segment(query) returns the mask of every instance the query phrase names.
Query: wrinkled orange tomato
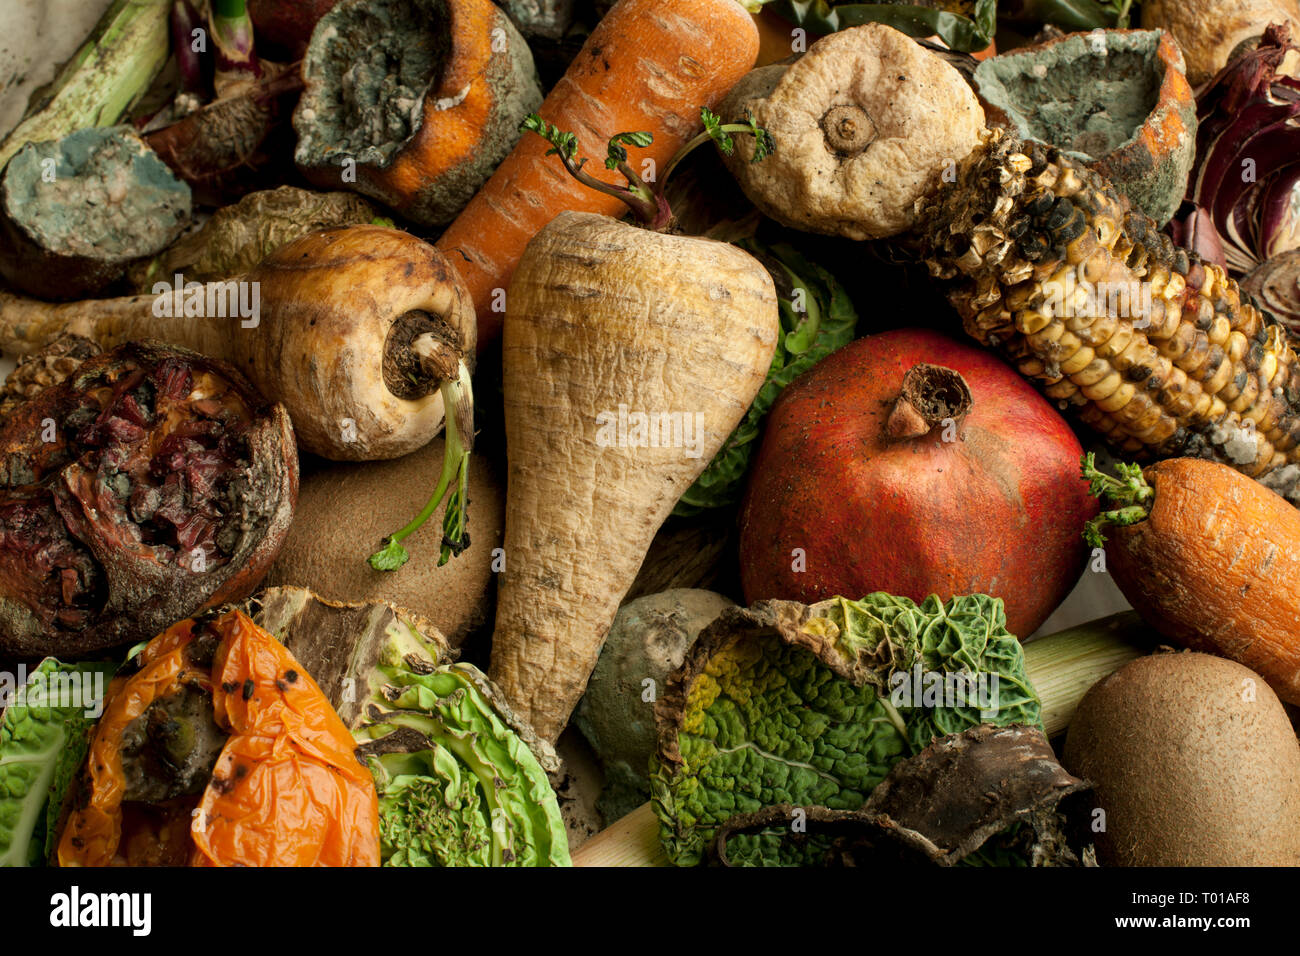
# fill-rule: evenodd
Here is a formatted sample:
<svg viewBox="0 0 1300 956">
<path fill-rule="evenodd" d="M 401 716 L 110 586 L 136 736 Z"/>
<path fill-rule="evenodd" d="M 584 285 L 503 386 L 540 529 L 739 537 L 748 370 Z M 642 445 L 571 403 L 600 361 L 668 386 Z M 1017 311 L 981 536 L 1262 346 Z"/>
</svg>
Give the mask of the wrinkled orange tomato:
<svg viewBox="0 0 1300 956">
<path fill-rule="evenodd" d="M 205 626 L 220 638 L 209 672 L 191 665 L 185 651 L 195 638 L 195 621 L 182 621 L 154 639 L 141 654 L 141 670 L 113 689 L 89 750 L 89 800 L 72 813 L 61 836 L 58 854 L 60 865 L 145 865 L 188 860 L 192 866 L 370 866 L 379 864 L 378 800 L 371 774 L 355 757 L 355 742 L 316 683 L 277 640 L 239 611 L 231 611 Z M 211 691 L 216 724 L 230 734 L 199 802 L 173 801 L 147 812 L 122 802 L 127 788 L 120 753 L 124 731 L 154 701 L 190 684 Z M 192 818 L 188 828 L 177 825 L 182 814 Z"/>
</svg>

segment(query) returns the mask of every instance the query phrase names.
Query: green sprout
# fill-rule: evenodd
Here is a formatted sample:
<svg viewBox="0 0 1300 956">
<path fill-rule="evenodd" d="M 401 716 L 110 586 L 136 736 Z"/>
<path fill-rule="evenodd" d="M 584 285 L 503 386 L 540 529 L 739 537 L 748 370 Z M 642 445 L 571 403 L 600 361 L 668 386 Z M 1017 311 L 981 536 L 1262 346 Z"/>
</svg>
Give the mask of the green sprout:
<svg viewBox="0 0 1300 956">
<path fill-rule="evenodd" d="M 548 123 L 535 113 L 526 117 L 521 124 L 520 131 L 536 133 L 552 145 L 545 156 L 558 155 L 570 175 L 588 187 L 619 199 L 631 208 L 645 226 L 660 231 L 668 229 L 673 218 L 664 194 L 664 187 L 672 172 L 685 156 L 704 143 L 713 142 L 728 156 L 735 150 L 734 134 L 748 134 L 756 138 L 752 162 L 759 162 L 774 151 L 776 145 L 770 134 L 759 126 L 748 111 L 744 122 L 726 124 L 706 107 L 700 110 L 705 130 L 687 143 L 673 156 L 663 174 L 653 186 L 646 183 L 629 165 L 628 147 L 644 148 L 654 143 L 653 133 L 642 131 L 617 133 L 608 140 L 604 168 L 621 173 L 627 185 L 606 182 L 591 175 L 584 170 L 587 160 L 577 156 L 577 136 Z"/>
<path fill-rule="evenodd" d="M 396 571 L 409 560 L 409 554 L 401 542 L 425 523 L 450 492 L 443 522 L 443 534 L 438 565 L 443 566 L 455 555 L 462 553 L 468 546 L 467 517 L 469 466 L 473 443 L 473 396 L 469 372 L 463 360 L 459 360 L 457 377 L 444 379 L 440 385 L 446 417 L 446 443 L 440 477 L 432 495 L 420 513 L 402 529 L 384 539 L 383 546 L 369 557 L 368 562 L 377 571 Z"/>
<path fill-rule="evenodd" d="M 1081 459 L 1081 475 L 1089 484 L 1090 493 L 1106 505 L 1112 506 L 1087 523 L 1084 532 L 1085 539 L 1091 547 L 1100 548 L 1106 543 L 1102 530 L 1105 526 L 1123 527 L 1139 523 L 1148 517 L 1156 492 L 1146 481 L 1139 465 L 1121 462 L 1116 464 L 1117 476 L 1111 476 L 1096 468 L 1094 453 L 1088 452 Z"/>
</svg>

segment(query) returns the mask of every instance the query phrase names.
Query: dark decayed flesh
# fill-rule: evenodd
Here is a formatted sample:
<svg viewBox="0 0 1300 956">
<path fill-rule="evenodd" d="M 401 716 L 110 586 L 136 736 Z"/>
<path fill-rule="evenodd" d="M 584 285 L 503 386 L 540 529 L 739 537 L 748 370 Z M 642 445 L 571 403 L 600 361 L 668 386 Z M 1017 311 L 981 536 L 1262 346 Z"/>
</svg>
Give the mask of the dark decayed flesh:
<svg viewBox="0 0 1300 956">
<path fill-rule="evenodd" d="M 153 636 L 178 619 L 252 592 L 284 539 L 297 493 L 297 457 L 288 418 L 281 406 L 267 404 L 232 369 L 177 348 L 131 344 L 88 360 L 75 374 L 22 406 L 0 425 L 0 653 L 71 657 Z"/>
</svg>

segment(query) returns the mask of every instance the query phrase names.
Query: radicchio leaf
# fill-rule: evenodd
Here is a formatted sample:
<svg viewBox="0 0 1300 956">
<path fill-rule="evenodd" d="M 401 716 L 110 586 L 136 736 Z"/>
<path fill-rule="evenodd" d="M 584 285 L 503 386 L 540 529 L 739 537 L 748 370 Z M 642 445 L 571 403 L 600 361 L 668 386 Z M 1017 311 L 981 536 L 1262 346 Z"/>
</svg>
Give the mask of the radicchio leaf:
<svg viewBox="0 0 1300 956">
<path fill-rule="evenodd" d="M 1222 243 L 1223 260 L 1234 273 L 1247 273 L 1265 259 L 1300 245 L 1300 232 L 1296 186 L 1300 179 L 1300 81 L 1275 73 L 1288 52 L 1294 49 L 1288 24 L 1269 25 L 1257 47 L 1237 57 L 1199 91 L 1197 165 L 1190 180 L 1187 199 L 1201 209 L 1207 210 Z"/>
</svg>

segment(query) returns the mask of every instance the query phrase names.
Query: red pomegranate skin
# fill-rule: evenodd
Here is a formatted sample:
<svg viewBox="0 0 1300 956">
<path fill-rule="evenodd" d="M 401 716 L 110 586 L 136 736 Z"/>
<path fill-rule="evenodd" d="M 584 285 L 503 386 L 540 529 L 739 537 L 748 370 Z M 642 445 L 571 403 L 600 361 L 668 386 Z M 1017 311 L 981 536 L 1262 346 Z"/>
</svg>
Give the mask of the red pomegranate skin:
<svg viewBox="0 0 1300 956">
<path fill-rule="evenodd" d="M 920 601 L 933 593 L 945 600 L 955 595 L 984 593 L 1004 598 L 1010 633 L 1026 638 L 1038 628 L 1075 585 L 1088 553 L 1081 532 L 1098 507 L 1080 473 L 1081 446 L 1065 420 L 1017 372 L 993 355 L 927 330 L 897 330 L 859 339 L 833 353 L 787 387 L 770 413 L 740 515 L 741 580 L 747 600 L 790 599 L 810 603 L 838 596 L 856 599 L 878 590 Z M 908 370 L 920 362 L 947 367 L 964 376 L 974 403 L 949 443 L 939 426 L 920 438 L 889 441 L 884 428 Z M 804 570 L 798 570 L 798 549 L 803 549 Z"/>
</svg>

